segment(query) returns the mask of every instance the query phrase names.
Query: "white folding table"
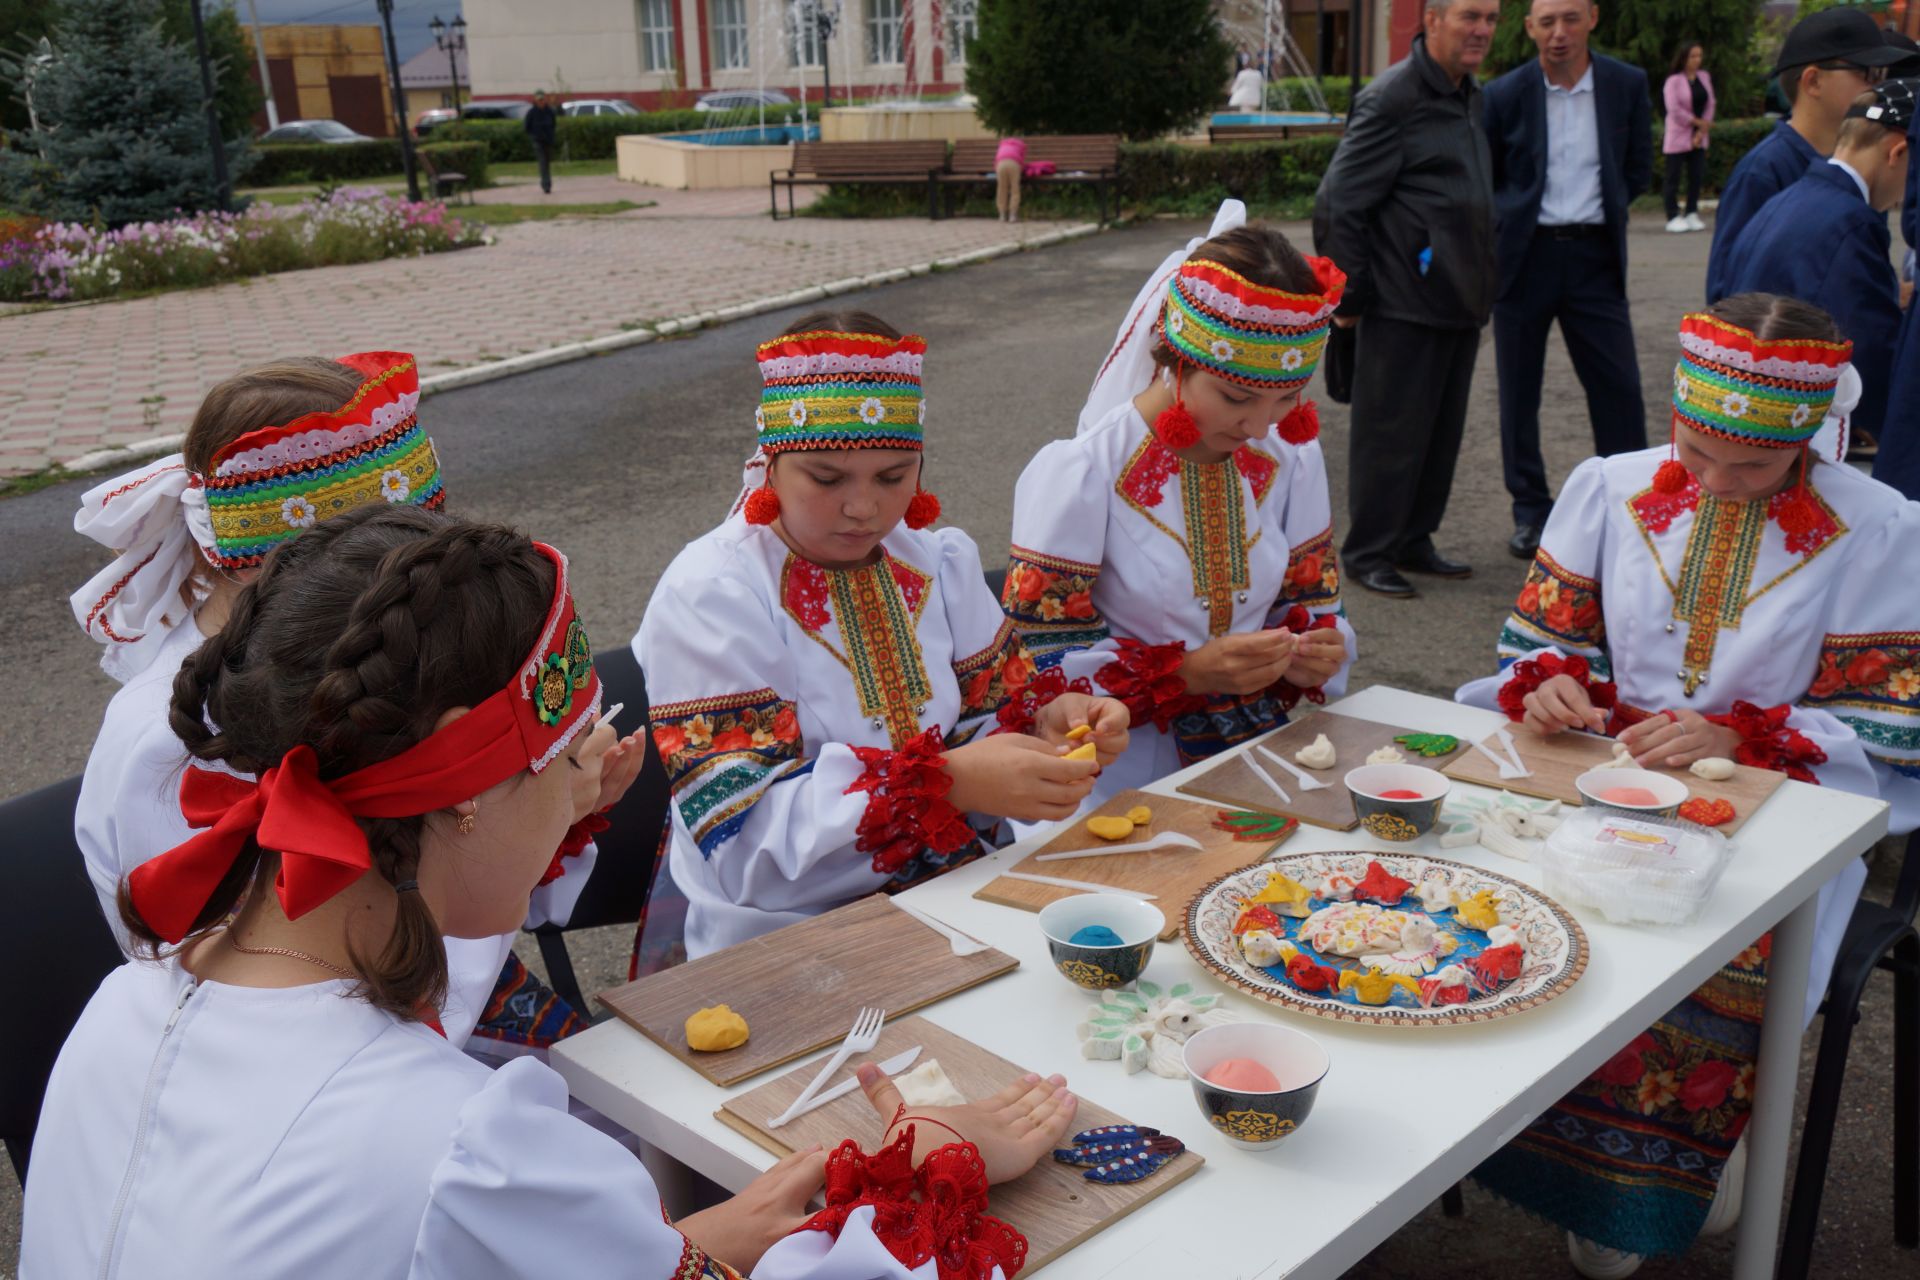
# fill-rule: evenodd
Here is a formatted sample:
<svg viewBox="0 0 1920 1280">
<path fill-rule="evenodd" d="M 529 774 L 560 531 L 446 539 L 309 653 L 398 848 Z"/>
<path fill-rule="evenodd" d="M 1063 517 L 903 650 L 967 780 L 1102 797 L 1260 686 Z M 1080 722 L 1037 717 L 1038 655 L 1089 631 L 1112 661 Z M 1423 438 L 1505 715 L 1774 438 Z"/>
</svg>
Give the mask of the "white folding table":
<svg viewBox="0 0 1920 1280">
<path fill-rule="evenodd" d="M 1208 1160 L 1199 1174 L 1075 1249 L 1051 1269 L 1064 1278 L 1118 1275 L 1339 1276 L 1771 927 L 1775 929 L 1735 1273 L 1742 1280 L 1771 1277 L 1787 1166 L 1815 902 L 1819 887 L 1886 832 L 1886 806 L 1878 801 L 1788 781 L 1736 835 L 1733 861 L 1698 922 L 1667 928 L 1611 926 L 1589 910 L 1573 909 L 1592 945 L 1587 971 L 1570 989 L 1544 1006 L 1497 1022 L 1454 1028 L 1399 1029 L 1338 1024 L 1281 1010 L 1237 993 L 1228 1002 L 1247 1017 L 1281 1019 L 1321 1040 L 1333 1062 L 1308 1122 L 1273 1151 L 1249 1152 L 1227 1144 L 1202 1121 L 1187 1084 L 1080 1058 L 1074 1030 L 1093 998 L 1055 973 L 1034 914 L 978 901 L 971 894 L 1042 841 L 1030 839 L 910 891 L 914 906 L 1019 958 L 1020 970 L 932 1005 L 923 1015 L 1030 1070 L 1064 1073 L 1075 1091 L 1130 1119 L 1179 1136 Z M 550 1058 L 576 1097 L 637 1133 L 648 1145 L 733 1190 L 773 1163 L 770 1155 L 712 1117 L 723 1100 L 763 1082 L 763 1076 L 728 1091 L 712 1085 L 626 1025 L 611 1021 L 555 1045 Z M 1328 708 L 1344 714 L 1477 740 L 1505 721 L 1499 714 L 1376 685 Z M 1432 833 L 1413 843 L 1386 847 L 1359 828 L 1346 834 L 1305 826 L 1283 846 L 1287 852 L 1370 848 L 1446 855 L 1537 886 L 1539 869 L 1474 848 L 1441 851 Z M 1160 984 L 1214 982 L 1177 940 L 1158 945 L 1145 975 Z M 1149 789 L 1171 795 L 1183 772 Z M 1184 912 L 1185 903 L 1161 902 L 1170 919 Z"/>
</svg>

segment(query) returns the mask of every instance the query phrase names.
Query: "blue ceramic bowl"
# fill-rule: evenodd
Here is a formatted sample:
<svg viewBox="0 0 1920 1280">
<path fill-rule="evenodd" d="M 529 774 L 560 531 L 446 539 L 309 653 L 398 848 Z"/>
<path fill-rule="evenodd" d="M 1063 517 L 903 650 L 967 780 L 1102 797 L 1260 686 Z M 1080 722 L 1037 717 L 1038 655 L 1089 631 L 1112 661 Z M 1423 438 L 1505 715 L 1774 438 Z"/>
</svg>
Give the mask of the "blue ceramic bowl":
<svg viewBox="0 0 1920 1280">
<path fill-rule="evenodd" d="M 1344 779 L 1362 826 L 1375 837 L 1388 842 L 1410 842 L 1434 828 L 1452 783 L 1438 771 L 1410 764 L 1363 765 L 1347 772 Z M 1413 791 L 1419 799 L 1385 798 L 1382 793 L 1390 791 Z"/>
<path fill-rule="evenodd" d="M 1275 1147 L 1307 1121 L 1321 1083 L 1330 1068 L 1330 1058 L 1318 1041 L 1290 1027 L 1264 1022 L 1239 1022 L 1207 1027 L 1187 1039 L 1183 1057 L 1197 1105 L 1210 1125 L 1229 1142 L 1255 1151 Z M 1281 1087 L 1275 1091 L 1245 1091 L 1221 1087 L 1206 1080 L 1207 1075 L 1229 1059 L 1252 1060 L 1273 1073 Z"/>
<path fill-rule="evenodd" d="M 1151 904 L 1122 895 L 1089 893 L 1061 899 L 1044 907 L 1038 916 L 1055 968 L 1070 981 L 1089 990 L 1113 989 L 1135 982 L 1145 968 L 1157 938 L 1166 926 L 1163 914 Z M 1119 945 L 1091 946 L 1073 944 L 1070 939 L 1084 927 L 1105 926 L 1121 938 Z"/>
</svg>

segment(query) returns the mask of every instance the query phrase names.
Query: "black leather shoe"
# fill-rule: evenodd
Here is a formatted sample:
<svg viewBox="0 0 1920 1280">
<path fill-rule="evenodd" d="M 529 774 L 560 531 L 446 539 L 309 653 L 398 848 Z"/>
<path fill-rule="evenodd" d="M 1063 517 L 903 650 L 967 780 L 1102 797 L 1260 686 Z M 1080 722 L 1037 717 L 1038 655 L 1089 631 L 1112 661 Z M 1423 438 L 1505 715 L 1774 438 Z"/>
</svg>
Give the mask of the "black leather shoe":
<svg viewBox="0 0 1920 1280">
<path fill-rule="evenodd" d="M 1383 567 L 1352 575 L 1352 579 L 1365 589 L 1374 593 L 1397 598 L 1411 598 L 1417 594 L 1415 588 L 1394 569 Z"/>
<path fill-rule="evenodd" d="M 1542 531 L 1540 526 L 1529 524 L 1517 525 L 1508 545 L 1509 554 L 1517 559 L 1526 560 L 1533 559 L 1538 550 Z"/>
<path fill-rule="evenodd" d="M 1394 568 L 1411 572 L 1450 579 L 1463 579 L 1472 575 L 1472 567 L 1466 564 L 1445 559 L 1429 546 L 1424 552 L 1397 560 Z"/>
</svg>

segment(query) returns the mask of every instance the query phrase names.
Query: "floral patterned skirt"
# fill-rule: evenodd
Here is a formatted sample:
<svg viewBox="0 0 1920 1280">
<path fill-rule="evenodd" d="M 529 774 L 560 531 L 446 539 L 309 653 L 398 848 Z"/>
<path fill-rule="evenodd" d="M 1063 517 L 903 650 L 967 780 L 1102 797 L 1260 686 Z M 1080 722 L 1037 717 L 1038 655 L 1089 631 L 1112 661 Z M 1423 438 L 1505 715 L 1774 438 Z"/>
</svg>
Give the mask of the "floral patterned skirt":
<svg viewBox="0 0 1920 1280">
<path fill-rule="evenodd" d="M 1494 1194 L 1535 1215 L 1607 1247 L 1645 1255 L 1681 1253 L 1693 1242 L 1708 1212 L 1726 1161 L 1749 1120 L 1771 935 L 1742 953 L 1476 1170 L 1473 1177 Z"/>
</svg>

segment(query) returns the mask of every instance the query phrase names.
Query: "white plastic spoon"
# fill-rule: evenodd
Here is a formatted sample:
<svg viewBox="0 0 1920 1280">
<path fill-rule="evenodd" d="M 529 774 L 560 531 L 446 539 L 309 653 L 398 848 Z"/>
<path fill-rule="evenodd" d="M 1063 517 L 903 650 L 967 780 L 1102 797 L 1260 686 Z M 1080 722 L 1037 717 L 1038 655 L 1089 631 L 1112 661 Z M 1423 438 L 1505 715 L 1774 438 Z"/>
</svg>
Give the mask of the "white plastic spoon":
<svg viewBox="0 0 1920 1280">
<path fill-rule="evenodd" d="M 1289 804 L 1293 803 L 1292 797 L 1253 757 L 1250 752 L 1241 756 L 1242 760 L 1251 772 L 1267 785 L 1283 802 Z"/>
<path fill-rule="evenodd" d="M 1080 859 L 1120 854 L 1146 852 L 1166 847 L 1178 847 L 1199 850 L 1205 848 L 1200 841 L 1179 832 L 1164 832 L 1146 841 L 1038 855 L 1034 860 L 1040 862 Z"/>
<path fill-rule="evenodd" d="M 1294 776 L 1304 790 L 1309 791 L 1328 788 L 1331 784 L 1316 778 L 1278 754 L 1263 746 L 1258 746 L 1257 750 Z"/>
</svg>

